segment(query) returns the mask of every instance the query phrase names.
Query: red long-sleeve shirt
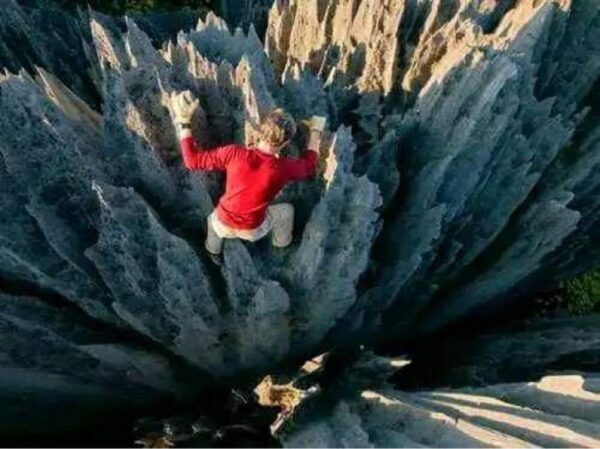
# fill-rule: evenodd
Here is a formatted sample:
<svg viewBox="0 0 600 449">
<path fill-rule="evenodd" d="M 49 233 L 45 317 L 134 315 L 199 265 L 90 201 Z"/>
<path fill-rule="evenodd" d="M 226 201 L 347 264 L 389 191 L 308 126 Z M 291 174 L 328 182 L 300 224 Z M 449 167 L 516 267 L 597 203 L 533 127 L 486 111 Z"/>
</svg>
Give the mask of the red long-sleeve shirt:
<svg viewBox="0 0 600 449">
<path fill-rule="evenodd" d="M 181 148 L 185 167 L 191 170 L 226 171 L 226 189 L 216 208 L 218 218 L 224 224 L 236 229 L 254 229 L 261 225 L 265 218 L 267 207 L 283 187 L 289 182 L 305 179 L 315 174 L 318 154 L 314 151 L 306 151 L 301 158 L 278 157 L 250 148 L 239 145 L 229 145 L 210 150 L 198 151 L 193 137 L 186 137 L 181 140 Z"/>
</svg>

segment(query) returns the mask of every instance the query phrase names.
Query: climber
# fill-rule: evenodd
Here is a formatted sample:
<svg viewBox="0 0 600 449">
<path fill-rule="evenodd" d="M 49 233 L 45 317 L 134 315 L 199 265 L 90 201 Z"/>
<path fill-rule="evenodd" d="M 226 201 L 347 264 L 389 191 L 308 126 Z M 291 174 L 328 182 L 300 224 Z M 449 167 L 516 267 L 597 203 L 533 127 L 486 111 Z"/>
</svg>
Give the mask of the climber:
<svg viewBox="0 0 600 449">
<path fill-rule="evenodd" d="M 224 238 L 237 238 L 249 241 L 257 241 L 271 232 L 272 245 L 279 248 L 287 247 L 292 241 L 294 210 L 290 203 L 269 204 L 287 183 L 312 177 L 315 173 L 325 120 L 321 117 L 313 117 L 309 123 L 310 133 L 307 150 L 300 158 L 280 157 L 280 153 L 296 133 L 296 125 L 292 117 L 281 109 L 274 110 L 260 125 L 258 143 L 251 147 L 232 144 L 209 150 L 198 150 L 191 132 L 191 120 L 200 103 L 193 98 L 190 91 L 172 94 L 171 102 L 180 137 L 181 149 L 185 167 L 192 170 L 226 171 L 226 188 L 215 209 L 207 218 L 207 237 L 204 245 L 212 256 L 220 255 Z"/>
</svg>

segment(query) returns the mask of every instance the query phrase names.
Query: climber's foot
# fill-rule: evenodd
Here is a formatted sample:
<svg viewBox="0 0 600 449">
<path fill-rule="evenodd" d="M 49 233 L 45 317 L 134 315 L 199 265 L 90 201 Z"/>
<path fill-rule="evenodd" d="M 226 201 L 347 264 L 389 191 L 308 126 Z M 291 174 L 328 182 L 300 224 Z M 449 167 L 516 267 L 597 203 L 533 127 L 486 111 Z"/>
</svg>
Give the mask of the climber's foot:
<svg viewBox="0 0 600 449">
<path fill-rule="evenodd" d="M 290 240 L 290 243 L 284 246 L 280 246 L 273 244 L 272 245 L 271 244 L 273 253 L 277 255 L 278 256 L 283 256 L 287 255 L 289 251 L 292 246 L 292 242 Z"/>
<path fill-rule="evenodd" d="M 292 244 L 284 247 L 272 245 L 269 252 L 270 263 L 277 269 L 282 269 L 287 266 L 287 262 L 291 254 Z"/>
<path fill-rule="evenodd" d="M 222 265 L 222 261 L 223 259 L 222 254 L 214 254 L 210 252 L 207 252 L 211 260 L 215 265 L 220 266 Z"/>
</svg>

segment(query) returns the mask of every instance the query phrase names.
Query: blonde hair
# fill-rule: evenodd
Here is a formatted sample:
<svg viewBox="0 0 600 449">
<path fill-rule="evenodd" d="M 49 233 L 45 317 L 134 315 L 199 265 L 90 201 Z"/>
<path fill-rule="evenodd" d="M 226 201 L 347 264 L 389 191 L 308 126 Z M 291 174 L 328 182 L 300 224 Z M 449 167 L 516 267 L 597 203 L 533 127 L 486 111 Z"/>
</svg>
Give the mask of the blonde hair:
<svg viewBox="0 0 600 449">
<path fill-rule="evenodd" d="M 261 124 L 259 130 L 260 139 L 273 146 L 278 148 L 291 139 L 296 134 L 297 127 L 293 117 L 282 109 L 276 109 L 271 112 Z"/>
</svg>

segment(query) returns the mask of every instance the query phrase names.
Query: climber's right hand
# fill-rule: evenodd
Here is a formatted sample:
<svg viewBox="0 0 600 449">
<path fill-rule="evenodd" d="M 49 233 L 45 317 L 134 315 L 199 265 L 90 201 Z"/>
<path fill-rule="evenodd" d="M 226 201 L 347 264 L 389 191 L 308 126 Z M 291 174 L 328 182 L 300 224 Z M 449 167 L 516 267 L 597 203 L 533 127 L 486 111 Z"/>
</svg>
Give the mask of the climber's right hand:
<svg viewBox="0 0 600 449">
<path fill-rule="evenodd" d="M 327 121 L 325 117 L 321 116 L 316 116 L 316 115 L 311 117 L 311 118 L 308 122 L 308 126 L 311 132 L 314 132 L 323 133 L 325 128 L 326 122 Z"/>
<path fill-rule="evenodd" d="M 173 92 L 171 95 L 171 103 L 177 124 L 188 126 L 191 124 L 192 117 L 199 107 L 199 100 L 195 98 L 189 90 L 181 92 Z"/>
<path fill-rule="evenodd" d="M 319 116 L 312 116 L 310 120 L 307 122 L 310 132 L 308 142 L 308 148 L 320 154 L 320 149 L 322 137 L 325 128 L 326 122 L 326 118 Z"/>
</svg>

